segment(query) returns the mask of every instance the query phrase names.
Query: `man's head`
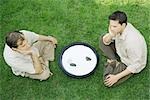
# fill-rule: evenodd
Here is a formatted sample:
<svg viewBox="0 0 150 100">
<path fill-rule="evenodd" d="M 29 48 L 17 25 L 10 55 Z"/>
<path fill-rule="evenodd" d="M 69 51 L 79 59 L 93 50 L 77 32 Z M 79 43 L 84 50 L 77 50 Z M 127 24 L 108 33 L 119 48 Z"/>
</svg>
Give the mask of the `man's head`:
<svg viewBox="0 0 150 100">
<path fill-rule="evenodd" d="M 25 49 L 29 48 L 29 46 L 26 39 L 25 39 L 23 34 L 21 32 L 17 31 L 13 32 L 10 32 L 6 37 L 6 44 L 11 48 L 14 50 L 15 49 L 25 50 Z"/>
<path fill-rule="evenodd" d="M 116 11 L 112 13 L 109 17 L 109 27 L 112 32 L 118 33 L 122 33 L 122 32 L 127 24 L 127 16 L 124 12 L 118 11 Z"/>
</svg>

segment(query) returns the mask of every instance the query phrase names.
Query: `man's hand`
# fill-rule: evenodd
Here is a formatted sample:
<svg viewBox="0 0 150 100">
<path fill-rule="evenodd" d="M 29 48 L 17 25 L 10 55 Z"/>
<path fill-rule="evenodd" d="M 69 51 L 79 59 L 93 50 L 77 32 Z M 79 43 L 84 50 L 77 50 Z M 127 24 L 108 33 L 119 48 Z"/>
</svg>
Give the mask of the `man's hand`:
<svg viewBox="0 0 150 100">
<path fill-rule="evenodd" d="M 116 32 L 111 30 L 110 27 L 110 25 L 108 29 L 109 34 L 111 37 L 112 38 L 116 36 L 118 34 Z"/>
<path fill-rule="evenodd" d="M 125 70 L 115 75 L 110 74 L 107 76 L 106 77 L 105 81 L 104 79 L 104 84 L 109 87 L 110 87 L 115 84 L 118 80 L 130 74 L 131 74 L 133 73 L 126 68 Z"/>
<path fill-rule="evenodd" d="M 109 87 L 110 87 L 116 83 L 119 79 L 120 78 L 116 76 L 118 75 L 113 75 L 109 74 L 108 77 L 107 75 L 105 81 L 104 79 L 104 84 Z"/>
</svg>

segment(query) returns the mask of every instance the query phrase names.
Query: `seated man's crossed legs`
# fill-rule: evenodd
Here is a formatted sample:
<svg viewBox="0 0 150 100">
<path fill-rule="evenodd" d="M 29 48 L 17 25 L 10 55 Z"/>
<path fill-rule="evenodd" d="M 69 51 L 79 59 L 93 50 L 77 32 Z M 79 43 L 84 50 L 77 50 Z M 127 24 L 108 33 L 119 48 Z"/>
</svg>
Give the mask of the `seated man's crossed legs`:
<svg viewBox="0 0 150 100">
<path fill-rule="evenodd" d="M 115 46 L 115 42 L 110 43 L 109 45 L 105 45 L 103 42 L 103 36 L 100 37 L 100 41 L 99 45 L 100 43 L 100 48 L 102 52 L 103 52 L 107 59 L 107 64 L 105 64 L 103 76 L 104 83 L 106 78 L 107 76 L 107 75 L 111 74 L 115 75 L 125 70 L 127 66 L 123 63 L 121 62 L 119 57 L 116 52 Z M 119 84 L 123 82 L 129 78 L 129 76 L 130 78 L 132 74 L 130 74 L 122 78 L 116 83 L 112 86 L 114 86 Z"/>
</svg>

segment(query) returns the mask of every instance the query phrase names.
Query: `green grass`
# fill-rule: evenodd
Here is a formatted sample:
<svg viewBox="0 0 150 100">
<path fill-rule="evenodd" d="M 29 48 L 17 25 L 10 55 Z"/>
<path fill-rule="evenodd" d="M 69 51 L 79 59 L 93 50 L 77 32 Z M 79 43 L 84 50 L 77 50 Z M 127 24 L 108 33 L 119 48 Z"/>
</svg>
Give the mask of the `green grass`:
<svg viewBox="0 0 150 100">
<path fill-rule="evenodd" d="M 0 54 L 1 52 L 0 61 L 0 100 L 149 100 L 150 98 L 150 59 L 148 61 L 146 68 L 139 74 L 137 74 L 130 78 L 129 80 L 118 86 L 113 88 L 108 88 L 104 86 L 102 81 L 103 67 L 106 59 L 102 56 L 99 47 L 99 36 L 107 31 L 108 23 L 108 17 L 113 11 L 117 10 L 121 10 L 126 12 L 128 16 L 128 20 L 138 29 L 139 29 L 144 36 L 146 40 L 148 48 L 148 52 L 150 52 L 150 21 L 149 16 L 150 12 L 150 4 L 149 0 L 0 0 L 0 20 Z M 4 38 L 7 32 L 14 31 L 14 30 L 24 29 L 36 32 L 40 34 L 48 35 L 52 35 L 57 38 L 59 43 L 56 52 L 56 58 L 55 62 L 50 63 L 50 68 L 54 74 L 54 76 L 43 82 L 26 78 L 18 77 L 12 74 L 10 67 L 5 63 L 2 56 L 4 45 Z M 83 79 L 77 79 L 71 78 L 67 76 L 63 73 L 59 67 L 58 63 L 58 59 L 60 54 L 63 47 L 71 43 L 76 41 L 81 42 L 85 42 L 89 44 L 94 47 L 97 51 L 100 57 L 100 61 L 96 70 L 93 75 Z M 150 54 L 148 54 L 148 58 L 150 58 Z"/>
</svg>

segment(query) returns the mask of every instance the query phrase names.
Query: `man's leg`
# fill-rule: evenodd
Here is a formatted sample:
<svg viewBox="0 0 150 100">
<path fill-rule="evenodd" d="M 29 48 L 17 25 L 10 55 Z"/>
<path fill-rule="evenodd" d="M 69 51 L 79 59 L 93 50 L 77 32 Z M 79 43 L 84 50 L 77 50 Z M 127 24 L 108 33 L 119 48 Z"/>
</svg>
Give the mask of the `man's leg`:
<svg viewBox="0 0 150 100">
<path fill-rule="evenodd" d="M 114 42 L 109 45 L 105 45 L 103 42 L 103 36 L 104 36 L 103 34 L 100 38 L 100 43 L 99 43 L 101 51 L 103 52 L 106 57 L 110 60 L 115 60 L 113 62 L 109 63 L 107 61 L 107 63 L 104 68 L 104 70 L 103 77 L 104 75 L 103 79 L 105 79 L 105 75 L 106 76 L 110 74 L 112 74 L 113 70 L 113 67 L 112 66 L 116 65 L 116 58 L 117 60 L 116 54 L 115 43 Z"/>
<path fill-rule="evenodd" d="M 56 45 L 48 41 L 38 41 L 37 43 L 33 44 L 35 48 L 36 47 L 39 51 L 40 55 L 44 60 L 54 61 L 54 58 Z"/>
<path fill-rule="evenodd" d="M 119 59 L 116 57 L 116 53 L 115 44 L 114 42 L 110 43 L 110 45 L 105 45 L 103 42 L 103 34 L 100 38 L 100 39 L 99 43 L 100 41 L 99 46 L 101 50 L 108 59 L 114 60 Z"/>
<path fill-rule="evenodd" d="M 32 45 L 35 47 L 39 50 L 40 57 L 41 63 L 43 67 L 44 71 L 40 74 L 28 74 L 27 72 L 25 76 L 33 79 L 46 80 L 47 79 L 52 75 L 54 74 L 50 72 L 49 65 L 49 61 L 53 61 L 54 59 L 54 57 L 55 45 L 50 42 L 46 41 L 39 41 L 34 44 Z"/>
<path fill-rule="evenodd" d="M 28 77 L 32 79 L 37 79 L 41 81 L 43 80 L 47 80 L 50 76 L 50 72 L 51 73 L 48 67 L 44 65 L 41 66 L 43 66 L 43 70 L 45 70 L 40 74 L 30 74 L 26 73 L 25 76 L 26 77 Z"/>
<path fill-rule="evenodd" d="M 105 80 L 107 75 L 112 74 L 113 74 L 115 66 L 116 66 L 116 62 L 114 61 L 111 63 L 109 63 L 105 66 L 104 67 L 103 80 Z"/>
</svg>

